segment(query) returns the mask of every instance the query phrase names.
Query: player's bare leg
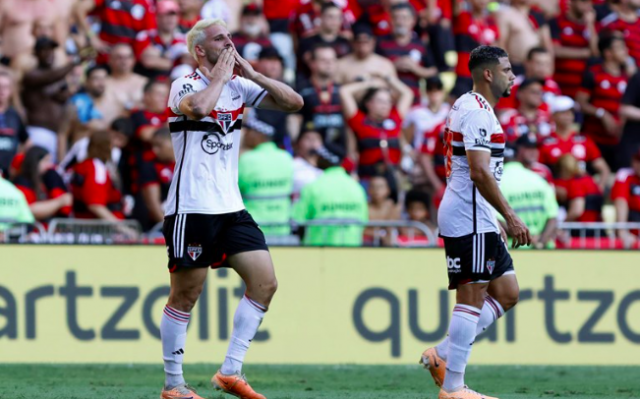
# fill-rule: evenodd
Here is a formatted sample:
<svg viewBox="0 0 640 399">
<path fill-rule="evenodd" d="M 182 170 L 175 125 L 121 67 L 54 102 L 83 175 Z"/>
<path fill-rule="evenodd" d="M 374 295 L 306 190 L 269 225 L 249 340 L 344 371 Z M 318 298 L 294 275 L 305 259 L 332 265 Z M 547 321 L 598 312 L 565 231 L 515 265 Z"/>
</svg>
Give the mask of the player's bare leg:
<svg viewBox="0 0 640 399">
<path fill-rule="evenodd" d="M 265 397 L 255 392 L 247 382 L 242 373 L 242 366 L 247 350 L 259 327 L 277 288 L 277 282 L 271 257 L 268 251 L 259 250 L 240 253 L 229 257 L 228 261 L 230 265 L 240 276 L 244 281 L 247 288 L 244 296 L 241 300 L 234 317 L 234 326 L 226 358 L 221 368 L 212 378 L 212 382 L 215 387 L 243 399 L 264 399 Z"/>
<path fill-rule="evenodd" d="M 194 390 L 186 385 L 183 375 L 182 367 L 187 330 L 190 317 L 190 313 L 202 291 L 207 275 L 208 268 L 188 269 L 186 268 L 171 274 L 171 289 L 168 302 L 163 312 L 160 328 L 163 350 L 163 355 L 165 375 L 165 386 L 161 394 L 161 399 L 169 399 L 189 397 L 196 399 L 202 399 Z"/>
</svg>

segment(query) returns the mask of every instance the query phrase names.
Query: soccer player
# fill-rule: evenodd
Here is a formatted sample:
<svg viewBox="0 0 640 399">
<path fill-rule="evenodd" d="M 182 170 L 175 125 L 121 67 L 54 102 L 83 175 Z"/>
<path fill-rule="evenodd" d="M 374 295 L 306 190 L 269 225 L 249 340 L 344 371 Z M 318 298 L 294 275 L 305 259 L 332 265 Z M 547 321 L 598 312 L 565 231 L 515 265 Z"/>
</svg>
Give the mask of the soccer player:
<svg viewBox="0 0 640 399">
<path fill-rule="evenodd" d="M 166 379 L 160 398 L 167 399 L 189 398 L 202 399 L 184 381 L 182 368 L 187 329 L 191 311 L 202 291 L 209 267 L 232 267 L 245 282 L 247 289 L 234 315 L 234 326 L 226 358 L 220 369 L 211 380 L 215 388 L 238 397 L 248 399 L 265 399 L 252 389 L 241 372 L 244 357 L 268 308 L 277 286 L 273 265 L 263 234 L 244 207 L 238 185 L 239 137 L 244 106 L 294 112 L 303 106 L 303 99 L 288 86 L 257 73 L 237 52 L 224 22 L 218 18 L 198 21 L 187 35 L 188 49 L 199 65 L 195 72 L 173 82 L 169 99 L 169 123 L 176 160 L 175 172 L 166 205 L 163 233 L 167 243 L 171 289 L 168 302 L 164 310 L 160 326 Z M 235 66 L 242 76 L 233 75 Z"/>
<path fill-rule="evenodd" d="M 499 47 L 481 46 L 471 52 L 468 66 L 473 78 L 473 90 L 460 97 L 450 111 L 445 133 L 447 185 L 438 216 L 440 233 L 444 240 L 449 280 L 449 289 L 457 289 L 456 305 L 453 310 L 448 337 L 436 347 L 427 349 L 421 357 L 421 362 L 431 373 L 437 385 L 441 387 L 438 399 L 495 399 L 471 390 L 464 384 L 464 373 L 475 337 L 517 303 L 519 289 L 512 262 L 505 243 L 505 237 L 499 226 L 494 209 L 503 216 L 514 246 L 529 245 L 531 240 L 529 231 L 504 198 L 499 188 L 504 162 L 505 135 L 492 109 L 501 98 L 509 96 L 515 78 L 506 52 Z"/>
</svg>

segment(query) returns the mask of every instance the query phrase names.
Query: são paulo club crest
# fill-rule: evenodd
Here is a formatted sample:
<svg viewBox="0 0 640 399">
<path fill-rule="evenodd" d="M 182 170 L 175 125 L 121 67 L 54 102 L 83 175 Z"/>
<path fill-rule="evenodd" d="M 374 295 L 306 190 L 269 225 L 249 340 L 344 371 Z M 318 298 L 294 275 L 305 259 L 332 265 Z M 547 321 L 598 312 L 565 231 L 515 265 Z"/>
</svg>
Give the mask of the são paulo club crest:
<svg viewBox="0 0 640 399">
<path fill-rule="evenodd" d="M 224 133 L 226 134 L 228 133 L 230 128 L 233 124 L 232 114 L 230 113 L 218 113 L 217 116 L 217 120 L 219 124 L 222 128 Z"/>
<path fill-rule="evenodd" d="M 202 253 L 202 248 L 201 244 L 189 244 L 187 248 L 187 252 L 190 257 L 194 262 Z"/>
</svg>

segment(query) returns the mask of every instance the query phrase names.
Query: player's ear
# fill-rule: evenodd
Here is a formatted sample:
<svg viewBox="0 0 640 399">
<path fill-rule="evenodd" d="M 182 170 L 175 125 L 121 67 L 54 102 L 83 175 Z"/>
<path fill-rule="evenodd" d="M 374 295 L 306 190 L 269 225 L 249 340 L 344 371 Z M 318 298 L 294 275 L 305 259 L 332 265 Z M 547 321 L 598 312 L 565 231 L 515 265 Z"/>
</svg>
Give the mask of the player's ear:
<svg viewBox="0 0 640 399">
<path fill-rule="evenodd" d="M 205 56 L 205 52 L 204 48 L 200 45 L 196 45 L 194 48 L 197 55 L 203 57 Z"/>
</svg>

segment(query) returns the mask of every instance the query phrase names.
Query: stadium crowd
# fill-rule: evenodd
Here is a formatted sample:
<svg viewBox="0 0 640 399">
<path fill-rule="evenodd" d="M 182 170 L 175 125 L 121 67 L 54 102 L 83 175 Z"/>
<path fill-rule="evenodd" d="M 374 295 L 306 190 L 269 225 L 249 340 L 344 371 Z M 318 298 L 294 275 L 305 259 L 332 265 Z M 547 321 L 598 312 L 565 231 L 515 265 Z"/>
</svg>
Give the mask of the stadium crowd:
<svg viewBox="0 0 640 399">
<path fill-rule="evenodd" d="M 448 144 L 454 139 L 445 129 L 446 115 L 457 97 L 473 88 L 467 64 L 471 50 L 480 45 L 498 45 L 508 50 L 516 79 L 511 96 L 500 101 L 496 111 L 504 129 L 509 151 L 503 173 L 513 181 L 525 181 L 529 172 L 541 176 L 506 199 L 531 201 L 515 210 L 532 219 L 586 222 L 602 221 L 604 204 L 611 204 L 616 213 L 610 221 L 640 221 L 640 21 L 640 0 L 513 0 L 509 3 L 484 0 L 268 0 L 244 2 L 218 0 L 2 0 L 0 8 L 0 221 L 47 222 L 54 217 L 109 220 L 136 219 L 146 232 L 159 224 L 175 165 L 166 111 L 171 80 L 194 72 L 195 63 L 187 49 L 185 34 L 200 18 L 222 18 L 227 24 L 238 52 L 263 74 L 294 86 L 306 103 L 297 115 L 259 109 L 248 110 L 244 117 L 239 176 L 247 207 L 258 222 L 266 224 L 323 219 L 419 221 L 434 229 L 436 212 L 446 184 Z M 543 223 L 533 233 L 540 248 L 554 239 L 554 224 Z M 545 206 L 534 205 L 537 192 L 523 193 L 536 183 L 543 186 Z M 618 231 L 626 246 L 638 245 L 637 231 Z M 265 227 L 269 235 L 290 234 L 289 228 Z M 372 231 L 366 230 L 363 239 L 371 241 Z"/>
</svg>

